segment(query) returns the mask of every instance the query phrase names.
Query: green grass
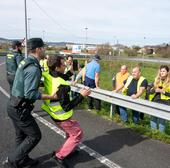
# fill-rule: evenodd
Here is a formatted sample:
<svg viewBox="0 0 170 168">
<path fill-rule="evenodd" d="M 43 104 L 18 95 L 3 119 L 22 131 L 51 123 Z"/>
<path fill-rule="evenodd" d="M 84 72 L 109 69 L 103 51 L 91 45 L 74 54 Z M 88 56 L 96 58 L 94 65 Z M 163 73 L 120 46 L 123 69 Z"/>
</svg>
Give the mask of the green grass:
<svg viewBox="0 0 170 168">
<path fill-rule="evenodd" d="M 130 73 L 134 66 L 140 66 L 142 71 L 142 75 L 147 79 L 149 83 L 153 82 L 158 70 L 160 65 L 159 64 L 138 62 L 117 61 L 116 61 L 102 61 L 100 62 L 101 66 L 100 83 L 100 88 L 107 90 L 112 90 L 112 78 L 113 74 L 116 74 L 119 70 L 121 65 L 126 64 L 128 67 Z M 145 118 L 138 125 L 134 124 L 132 120 L 131 111 L 129 110 L 128 109 L 129 119 L 128 123 L 123 123 L 120 118 L 119 115 L 115 114 L 112 119 L 109 117 L 110 113 L 110 104 L 106 102 L 102 102 L 102 108 L 100 111 L 92 110 L 92 112 L 107 119 L 112 120 L 124 126 L 132 129 L 139 133 L 139 134 L 144 135 L 148 137 L 162 141 L 162 142 L 170 144 L 170 122 L 166 122 L 166 129 L 165 133 L 162 133 L 156 130 L 151 130 L 150 127 L 150 119 L 148 115 L 145 115 Z M 87 100 L 86 99 L 82 105 L 81 103 L 81 107 L 86 109 L 88 108 L 87 104 Z"/>
<path fill-rule="evenodd" d="M 141 67 L 142 73 L 143 76 L 147 79 L 149 83 L 153 82 L 156 75 L 159 67 L 161 65 L 157 64 L 149 63 L 133 62 L 121 61 L 116 61 L 116 59 L 113 63 L 113 61 L 101 61 L 101 69 L 100 82 L 100 86 L 102 89 L 111 90 L 112 90 L 112 76 L 118 72 L 119 72 L 120 66 L 124 64 L 128 66 L 129 73 L 130 72 L 131 72 L 133 68 L 133 67 L 137 66 Z"/>
</svg>

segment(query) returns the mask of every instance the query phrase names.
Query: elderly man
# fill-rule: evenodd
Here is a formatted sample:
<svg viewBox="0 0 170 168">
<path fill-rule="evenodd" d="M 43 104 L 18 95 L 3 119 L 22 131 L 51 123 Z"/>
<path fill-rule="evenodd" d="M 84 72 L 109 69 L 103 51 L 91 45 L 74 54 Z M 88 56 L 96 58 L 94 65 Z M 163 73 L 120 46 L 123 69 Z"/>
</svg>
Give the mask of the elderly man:
<svg viewBox="0 0 170 168">
<path fill-rule="evenodd" d="M 117 73 L 115 79 L 115 84 L 113 85 L 115 85 L 113 89 L 115 90 L 121 86 L 122 86 L 123 82 L 128 78 L 129 74 L 128 69 L 126 65 L 122 65 L 120 69 L 120 72 Z"/>
<path fill-rule="evenodd" d="M 132 75 L 128 77 L 120 87 L 115 90 L 117 92 L 122 89 L 122 94 L 129 96 L 133 99 L 136 99 L 140 97 L 144 94 L 148 84 L 147 80 L 142 76 L 141 75 L 141 71 L 139 67 L 134 67 L 132 71 Z M 127 111 L 125 107 L 119 107 L 120 112 L 120 116 L 122 120 L 122 121 L 127 122 L 128 118 L 128 116 Z M 139 121 L 139 112 L 135 110 L 132 110 L 133 116 L 133 120 L 136 125 Z"/>
<path fill-rule="evenodd" d="M 118 88 L 123 85 L 123 83 L 129 76 L 129 74 L 128 69 L 126 65 L 122 65 L 120 69 L 120 72 L 117 73 L 116 76 L 114 76 L 112 80 L 113 82 L 113 91 L 117 89 Z M 119 106 L 115 105 L 113 105 L 113 106 L 115 113 L 116 113 L 120 114 L 119 110 Z M 118 91 L 121 93 L 121 90 Z"/>
</svg>

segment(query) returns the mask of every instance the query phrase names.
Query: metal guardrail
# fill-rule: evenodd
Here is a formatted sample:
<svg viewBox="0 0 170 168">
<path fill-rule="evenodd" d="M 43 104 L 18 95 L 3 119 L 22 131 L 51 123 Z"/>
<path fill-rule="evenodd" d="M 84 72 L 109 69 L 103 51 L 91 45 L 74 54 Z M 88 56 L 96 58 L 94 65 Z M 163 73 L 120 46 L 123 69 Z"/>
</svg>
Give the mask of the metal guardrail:
<svg viewBox="0 0 170 168">
<path fill-rule="evenodd" d="M 94 98 L 96 98 L 109 103 L 114 104 L 128 108 L 134 110 L 147 114 L 170 121 L 170 106 L 157 103 L 151 102 L 147 100 L 139 99 L 132 99 L 131 97 L 122 95 L 118 93 L 116 93 L 109 91 L 101 89 L 91 89 L 91 93 L 90 96 Z M 78 92 L 85 86 L 81 84 L 76 84 L 76 86 L 71 86 L 71 90 L 77 92 Z M 110 116 L 112 116 L 112 110 L 110 113 Z"/>
</svg>

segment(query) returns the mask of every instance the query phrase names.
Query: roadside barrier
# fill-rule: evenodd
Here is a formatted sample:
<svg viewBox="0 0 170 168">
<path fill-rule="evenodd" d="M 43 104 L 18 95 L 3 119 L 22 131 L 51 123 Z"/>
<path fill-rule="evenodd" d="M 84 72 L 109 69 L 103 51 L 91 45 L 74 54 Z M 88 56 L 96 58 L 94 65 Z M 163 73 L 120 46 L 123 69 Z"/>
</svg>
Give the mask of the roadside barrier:
<svg viewBox="0 0 170 168">
<path fill-rule="evenodd" d="M 114 92 L 101 89 L 91 89 L 91 92 L 90 97 L 96 98 L 109 103 L 121 106 L 134 110 L 147 114 L 170 121 L 170 106 L 157 103 L 148 101 L 149 100 L 137 99 L 132 99 L 131 97 L 119 94 L 120 93 L 114 93 Z M 75 86 L 71 86 L 71 90 L 75 92 L 79 92 L 81 88 L 84 88 L 84 85 L 80 84 L 76 84 Z M 113 113 L 113 109 L 111 107 L 110 113 L 110 117 L 112 117 Z"/>
</svg>

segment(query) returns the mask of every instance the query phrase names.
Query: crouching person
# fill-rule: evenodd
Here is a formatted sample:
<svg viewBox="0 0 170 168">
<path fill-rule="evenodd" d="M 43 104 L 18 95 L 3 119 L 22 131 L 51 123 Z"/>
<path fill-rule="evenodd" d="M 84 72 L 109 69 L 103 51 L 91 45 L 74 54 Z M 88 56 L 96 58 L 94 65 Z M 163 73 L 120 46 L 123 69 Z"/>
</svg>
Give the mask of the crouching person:
<svg viewBox="0 0 170 168">
<path fill-rule="evenodd" d="M 49 69 L 49 73 L 44 73 L 44 85 L 45 93 L 50 94 L 56 93 L 57 95 L 58 100 L 56 101 L 51 101 L 49 100 L 44 102 L 44 104 L 40 107 L 44 110 L 49 113 L 49 114 L 55 123 L 58 127 L 65 131 L 66 135 L 66 139 L 64 143 L 59 150 L 58 150 L 53 153 L 53 157 L 58 165 L 61 167 L 66 167 L 66 165 L 64 161 L 64 159 L 74 151 L 76 147 L 80 142 L 83 134 L 79 124 L 76 120 L 72 119 L 73 112 L 73 108 L 77 106 L 83 99 L 83 97 L 87 96 L 91 93 L 89 89 L 83 89 L 80 91 L 80 95 L 71 100 L 70 99 L 70 95 L 71 89 L 68 82 L 65 80 L 68 80 L 70 76 L 68 71 L 66 74 L 64 74 L 66 66 L 64 60 L 64 58 L 60 56 L 51 56 L 48 63 Z"/>
</svg>

